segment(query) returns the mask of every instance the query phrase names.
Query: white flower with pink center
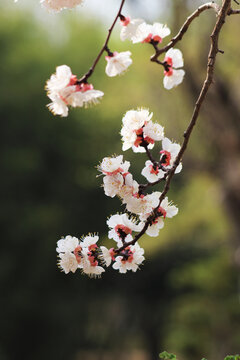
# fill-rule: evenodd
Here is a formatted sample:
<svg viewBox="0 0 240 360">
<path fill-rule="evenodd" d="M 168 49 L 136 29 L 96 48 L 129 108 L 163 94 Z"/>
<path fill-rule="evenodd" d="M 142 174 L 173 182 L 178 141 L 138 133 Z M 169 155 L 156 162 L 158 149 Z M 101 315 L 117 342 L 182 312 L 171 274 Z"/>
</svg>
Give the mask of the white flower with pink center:
<svg viewBox="0 0 240 360">
<path fill-rule="evenodd" d="M 117 242 L 117 246 L 120 247 L 122 246 L 124 242 L 129 242 L 133 239 L 132 235 L 132 231 L 137 232 L 141 231 L 142 227 L 143 227 L 142 224 L 137 224 L 137 220 L 133 218 L 129 218 L 126 214 L 116 214 L 112 216 L 107 220 L 107 224 L 111 230 L 108 233 L 108 235 L 109 239 L 113 239 Z"/>
<path fill-rule="evenodd" d="M 109 249 L 105 248 L 107 247 L 101 246 L 100 249 L 101 249 L 101 253 L 100 257 L 102 262 L 103 262 L 106 267 L 107 267 L 111 264 L 112 260 L 115 260 L 115 256 L 114 258 L 115 253 L 113 248 Z"/>
<path fill-rule="evenodd" d="M 60 11 L 67 8 L 71 9 L 79 5 L 84 1 L 82 0 L 41 0 L 40 3 L 49 10 L 54 11 Z"/>
<path fill-rule="evenodd" d="M 159 230 L 163 228 L 164 226 L 164 220 L 167 216 L 167 218 L 171 218 L 176 215 L 177 215 L 178 211 L 177 207 L 168 202 L 168 198 L 166 197 L 165 197 L 158 209 L 158 216 L 146 230 L 146 234 L 152 237 L 154 237 L 158 236 L 159 232 Z M 140 216 L 141 221 L 146 221 L 147 219 L 151 214 L 149 213 L 150 214 L 145 214 Z"/>
<path fill-rule="evenodd" d="M 124 199 L 130 197 L 134 194 L 138 192 L 139 188 L 139 184 L 134 180 L 132 174 L 128 173 L 124 176 L 124 181 L 122 186 L 118 194 L 120 197 L 120 198 Z"/>
<path fill-rule="evenodd" d="M 162 141 L 162 149 L 160 152 L 161 155 L 160 160 L 161 165 L 163 165 L 166 169 L 170 169 L 172 167 L 179 152 L 181 147 L 179 144 L 171 142 L 168 138 L 164 138 Z M 182 164 L 180 163 L 177 167 L 175 171 L 175 173 L 179 173 L 182 169 Z"/>
<path fill-rule="evenodd" d="M 104 272 L 105 271 L 103 267 L 99 266 L 99 260 L 101 256 L 101 254 L 97 244 L 96 244 L 99 239 L 99 237 L 95 235 L 89 235 L 85 237 L 84 237 L 81 243 L 80 244 L 82 248 L 83 264 L 82 271 L 86 274 L 91 277 L 96 277 L 101 276 L 102 272 Z"/>
<path fill-rule="evenodd" d="M 79 84 L 76 75 L 72 75 L 71 69 L 67 65 L 63 65 L 56 68 L 56 74 L 51 75 L 51 78 L 47 81 L 46 85 L 47 95 L 52 101 L 48 106 L 54 115 L 60 115 L 64 117 L 68 116 L 68 106 L 79 107 L 86 106 L 90 104 L 96 104 L 100 98 L 105 94 L 98 90 L 94 90 L 92 84 L 83 83 Z"/>
<path fill-rule="evenodd" d="M 182 53 L 179 49 L 175 49 L 171 48 L 173 49 L 168 50 L 165 56 L 164 62 L 166 62 L 169 68 L 164 71 L 164 76 L 165 74 L 163 81 L 164 87 L 169 90 L 178 85 L 183 81 L 183 78 L 185 74 L 185 71 L 179 68 L 183 67 L 184 64 L 183 59 Z"/>
<path fill-rule="evenodd" d="M 132 19 L 129 17 L 123 17 L 121 20 L 121 21 L 122 28 L 120 34 L 120 38 L 123 42 L 124 41 L 127 39 L 132 40 L 136 35 L 137 30 L 139 25 L 145 21 L 141 19 Z"/>
<path fill-rule="evenodd" d="M 155 167 L 153 164 L 150 160 L 148 160 L 145 162 L 145 166 L 143 169 L 141 173 L 148 181 L 149 182 L 151 183 L 163 178 L 165 174 L 165 172 L 160 169 L 157 165 Z"/>
<path fill-rule="evenodd" d="M 143 255 L 144 253 L 144 249 L 143 249 L 136 243 L 135 245 L 131 245 L 127 247 L 122 251 L 120 256 L 117 256 L 113 265 L 113 269 L 117 270 L 121 273 L 125 273 L 130 270 L 134 272 L 136 272 L 139 268 L 139 267 L 145 259 Z"/>
<path fill-rule="evenodd" d="M 109 55 L 104 58 L 107 60 L 107 65 L 105 70 L 106 74 L 110 77 L 115 77 L 113 76 L 119 75 L 126 71 L 128 67 L 132 64 L 132 59 L 130 58 L 131 54 L 130 50 L 125 52 L 123 52 L 119 53 L 115 52 L 110 57 Z"/>
<path fill-rule="evenodd" d="M 75 272 L 77 268 L 82 268 L 83 264 L 82 259 L 82 255 L 81 253 L 82 249 L 78 238 L 69 235 L 64 238 L 59 240 L 57 243 L 57 247 L 56 251 L 59 253 L 59 257 L 60 259 L 58 264 L 66 274 L 70 272 L 70 271 Z"/>
<path fill-rule="evenodd" d="M 144 22 L 138 26 L 135 36 L 133 37 L 132 38 L 133 43 L 140 43 L 138 42 L 147 43 L 153 42 L 157 43 L 161 43 L 163 38 L 164 38 L 169 35 L 171 31 L 170 30 L 167 26 L 160 23 L 155 23 L 152 25 L 147 24 Z"/>
<path fill-rule="evenodd" d="M 146 152 L 143 146 L 143 143 L 148 146 L 149 149 L 152 149 L 154 145 L 154 140 L 147 137 L 147 135 L 145 140 L 144 137 L 144 128 L 150 121 L 152 117 L 152 112 L 151 115 L 147 109 L 142 109 L 135 111 L 136 110 L 131 110 L 126 113 L 122 120 L 123 126 L 121 130 L 121 134 L 123 143 L 122 147 L 123 151 L 127 150 L 132 147 L 134 152 Z"/>
<path fill-rule="evenodd" d="M 157 207 L 159 203 L 159 198 L 161 194 L 160 192 L 154 192 L 154 193 L 146 195 L 140 195 L 137 193 L 133 194 L 133 196 L 126 197 L 123 199 L 123 203 L 126 204 L 126 209 L 130 212 L 134 213 L 135 214 L 142 215 L 147 213 L 151 213 L 153 209 Z"/>
<path fill-rule="evenodd" d="M 149 121 L 143 128 L 143 134 L 144 140 L 149 142 L 149 143 L 162 140 L 164 137 L 164 128 L 160 125 L 151 121 Z"/>
<path fill-rule="evenodd" d="M 105 157 L 102 161 L 98 167 L 98 170 L 104 174 L 105 175 L 111 176 L 115 175 L 119 173 L 127 173 L 130 166 L 130 162 L 127 161 L 123 162 L 123 156 L 121 155 L 114 157 Z"/>
</svg>

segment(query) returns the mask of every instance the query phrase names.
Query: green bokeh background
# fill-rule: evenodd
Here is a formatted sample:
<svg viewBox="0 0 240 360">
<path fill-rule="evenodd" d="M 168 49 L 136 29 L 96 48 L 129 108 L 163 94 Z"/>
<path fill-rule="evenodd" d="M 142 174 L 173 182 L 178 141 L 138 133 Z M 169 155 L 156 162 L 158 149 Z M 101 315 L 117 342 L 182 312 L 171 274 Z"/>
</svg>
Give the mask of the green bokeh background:
<svg viewBox="0 0 240 360">
<path fill-rule="evenodd" d="M 240 118 L 239 20 L 236 16 L 228 19 L 219 42 L 226 54 L 219 55 L 216 68 L 215 83 L 204 106 L 184 159 L 184 171 L 173 179 L 169 196 L 179 207 L 179 215 L 166 223 L 158 238 L 143 237 L 141 243 L 146 253 L 145 263 L 140 272 L 123 275 L 109 269 L 100 280 L 93 280 L 79 274 L 65 275 L 58 270 L 56 264 L 56 241 L 62 236 L 70 234 L 78 237 L 89 232 L 98 232 L 102 242 L 107 243 L 106 217 L 124 209 L 118 199 L 106 198 L 101 187 L 102 178 L 97 178 L 96 166 L 103 157 L 121 153 L 120 132 L 122 115 L 128 110 L 143 106 L 154 112 L 154 120 L 164 125 L 166 136 L 179 142 L 190 118 L 197 95 L 204 77 L 210 32 L 215 20 L 214 14 L 209 12 L 196 21 L 179 47 L 184 53 L 186 76 L 184 84 L 169 92 L 162 87 L 162 68 L 148 61 L 153 49 L 147 45 L 133 45 L 128 42 L 120 42 L 117 28 L 110 43 L 110 50 L 132 51 L 133 64 L 124 76 L 109 79 L 104 74 L 105 59 L 101 60 L 92 78 L 93 86 L 105 93 L 100 105 L 87 109 L 71 109 L 68 118 L 53 116 L 46 107 L 48 100 L 44 91 L 45 82 L 60 64 L 68 64 L 79 77 L 87 71 L 106 36 L 106 24 L 74 11 L 38 18 L 34 12 L 17 4 L 14 9 L 7 1 L 0 4 L 0 117 L 1 174 L 0 181 L 1 205 L 1 223 L 0 282 L 1 286 L 0 359 L 5 360 L 67 360 L 156 360 L 160 351 L 166 350 L 177 353 L 180 359 L 199 359 L 203 356 L 213 360 L 222 359 L 226 354 L 240 352 L 239 252 L 240 218 L 240 142 L 239 138 Z M 155 20 L 168 21 L 174 34 L 191 10 L 191 4 L 181 0 L 169 2 L 165 17 L 156 15 Z M 145 155 L 133 154 L 130 150 L 124 154 L 124 158 L 131 161 L 131 169 L 137 181 L 144 182 L 140 173 L 146 159 Z M 131 7 L 141 12 L 141 3 L 135 0 Z"/>
</svg>

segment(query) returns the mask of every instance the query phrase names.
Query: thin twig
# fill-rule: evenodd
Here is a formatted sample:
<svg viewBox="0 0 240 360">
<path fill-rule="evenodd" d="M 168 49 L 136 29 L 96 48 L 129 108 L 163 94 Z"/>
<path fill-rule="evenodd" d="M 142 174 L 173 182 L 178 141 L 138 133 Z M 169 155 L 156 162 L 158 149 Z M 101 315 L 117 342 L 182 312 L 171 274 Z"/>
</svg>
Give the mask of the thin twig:
<svg viewBox="0 0 240 360">
<path fill-rule="evenodd" d="M 236 10 L 230 9 L 228 12 L 229 17 L 231 15 L 233 15 L 240 14 L 240 9 Z"/>
<path fill-rule="evenodd" d="M 202 12 L 208 9 L 214 9 L 218 15 L 219 10 L 219 6 L 213 2 L 209 2 L 201 6 L 189 16 L 181 28 L 176 36 L 172 38 L 170 42 L 164 47 L 160 49 L 155 48 L 156 52 L 151 58 L 151 61 L 160 63 L 157 60 L 160 55 L 166 52 L 171 48 L 179 41 L 181 40 L 188 29 L 193 20 L 199 16 Z"/>
<path fill-rule="evenodd" d="M 92 65 L 87 73 L 80 79 L 78 83 L 83 83 L 87 82 L 87 80 L 93 73 L 95 68 L 101 57 L 104 52 L 105 51 L 109 51 L 108 47 L 108 43 L 110 39 L 113 29 L 117 21 L 121 14 L 122 9 L 125 2 L 125 0 L 122 0 L 117 14 L 110 28 L 109 28 L 107 37 L 101 49 Z"/>
<path fill-rule="evenodd" d="M 202 105 L 205 99 L 210 86 L 213 81 L 214 67 L 217 55 L 219 51 L 218 48 L 218 41 L 220 32 L 223 26 L 231 4 L 231 0 L 223 0 L 223 2 L 219 12 L 215 26 L 211 35 L 211 45 L 208 57 L 207 70 L 207 74 L 198 98 L 196 102 L 190 122 L 187 129 L 184 133 L 184 140 L 181 147 L 179 152 L 171 169 L 168 174 L 166 182 L 162 193 L 159 199 L 159 204 L 153 211 L 146 221 L 144 226 L 142 230 L 136 235 L 132 241 L 125 244 L 120 248 L 115 250 L 116 254 L 119 254 L 126 247 L 135 244 L 145 233 L 152 221 L 156 219 L 158 209 L 169 190 L 171 181 L 174 175 L 176 169 L 179 164 L 186 149 L 193 129 L 196 122 Z"/>
</svg>

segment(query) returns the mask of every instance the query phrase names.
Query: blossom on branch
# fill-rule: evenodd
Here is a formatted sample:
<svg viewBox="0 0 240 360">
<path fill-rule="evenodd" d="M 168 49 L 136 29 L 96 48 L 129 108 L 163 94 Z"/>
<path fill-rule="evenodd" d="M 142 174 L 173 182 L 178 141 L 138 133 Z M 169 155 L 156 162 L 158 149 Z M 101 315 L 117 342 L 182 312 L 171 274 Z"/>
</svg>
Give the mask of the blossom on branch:
<svg viewBox="0 0 240 360">
<path fill-rule="evenodd" d="M 94 90 L 93 85 L 85 83 L 78 83 L 77 76 L 72 74 L 70 67 L 63 65 L 56 68 L 56 74 L 51 75 L 50 79 L 46 82 L 46 88 L 48 97 L 52 100 L 52 103 L 48 104 L 49 109 L 53 112 L 54 115 L 60 115 L 64 117 L 68 116 L 68 106 L 77 107 L 86 107 L 91 104 L 97 104 L 99 100 L 104 94 L 103 92 L 98 90 Z"/>
<path fill-rule="evenodd" d="M 175 49 L 171 48 L 172 49 L 168 50 L 166 54 L 164 59 L 164 63 L 166 63 L 164 74 L 165 75 L 163 81 L 164 87 L 169 90 L 178 85 L 183 81 L 183 78 L 186 72 L 182 69 L 178 69 L 180 68 L 184 65 L 182 53 L 179 49 Z"/>
<path fill-rule="evenodd" d="M 124 244 L 122 243 L 127 243 L 133 240 L 132 233 L 132 231 L 137 232 L 141 231 L 143 225 L 142 223 L 138 224 L 137 225 L 137 220 L 133 218 L 129 218 L 126 213 L 122 214 L 117 214 L 113 215 L 107 220 L 107 224 L 111 230 L 108 233 L 108 235 L 109 239 L 113 239 L 117 242 L 117 246 L 120 247 Z"/>
<path fill-rule="evenodd" d="M 164 169 L 169 169 L 172 167 L 179 152 L 181 147 L 179 144 L 171 142 L 168 138 L 164 138 L 162 141 L 162 149 L 160 152 L 161 156 L 160 157 L 160 164 L 164 166 L 166 168 Z M 175 173 L 177 173 L 181 172 L 182 168 L 182 163 L 180 163 L 177 167 L 175 171 Z"/>
<path fill-rule="evenodd" d="M 122 139 L 123 143 L 122 149 L 123 151 L 127 150 L 132 147 L 134 152 L 145 152 L 145 147 L 151 150 L 154 146 L 155 141 L 159 141 L 163 139 L 164 135 L 164 128 L 158 124 L 152 122 L 151 120 L 152 116 L 147 109 L 141 109 L 139 110 L 131 110 L 126 113 L 122 120 L 123 126 L 121 130 Z"/>
<path fill-rule="evenodd" d="M 165 174 L 165 173 L 163 170 L 162 171 L 158 165 L 154 165 L 150 160 L 148 160 L 145 162 L 145 166 L 143 169 L 141 173 L 150 183 L 157 181 L 160 179 L 164 178 Z"/>
<path fill-rule="evenodd" d="M 166 196 L 157 210 L 157 215 L 152 222 L 148 227 L 146 231 L 146 234 L 152 237 L 154 237 L 158 236 L 159 232 L 159 230 L 163 228 L 164 226 L 164 220 L 167 216 L 167 218 L 171 218 L 176 215 L 177 215 L 178 211 L 177 207 L 168 202 L 168 198 Z M 140 220 L 144 221 L 148 220 L 147 219 L 151 214 L 152 213 L 147 213 L 149 214 L 140 215 Z"/>
<path fill-rule="evenodd" d="M 105 70 L 106 74 L 110 77 L 115 77 L 113 76 L 119 75 L 125 72 L 130 65 L 132 64 L 131 54 L 130 50 L 125 52 L 121 52 L 119 53 L 115 52 L 110 55 L 106 56 L 105 58 L 107 61 L 107 65 Z"/>
<path fill-rule="evenodd" d="M 135 34 L 136 35 L 132 37 L 132 42 L 135 43 L 140 43 L 138 42 L 147 43 L 153 42 L 156 43 L 161 43 L 163 38 L 167 36 L 171 33 L 170 29 L 167 26 L 160 23 L 154 23 L 152 26 L 144 22 L 139 25 Z"/>
<path fill-rule="evenodd" d="M 142 23 L 144 23 L 144 20 L 140 19 L 132 19 L 132 21 L 130 17 L 123 17 L 120 19 L 121 21 L 122 28 L 120 34 L 120 38 L 123 42 L 124 41 L 127 39 L 128 39 L 132 40 L 136 35 L 137 30 L 139 25 Z"/>
<path fill-rule="evenodd" d="M 113 265 L 113 269 L 117 270 L 121 273 L 125 273 L 129 270 L 136 272 L 139 268 L 139 266 L 144 260 L 145 259 L 143 255 L 144 253 L 144 249 L 143 249 L 136 243 L 135 245 L 131 245 L 127 247 L 122 251 L 121 250 L 121 255 L 116 257 L 116 260 Z"/>
</svg>

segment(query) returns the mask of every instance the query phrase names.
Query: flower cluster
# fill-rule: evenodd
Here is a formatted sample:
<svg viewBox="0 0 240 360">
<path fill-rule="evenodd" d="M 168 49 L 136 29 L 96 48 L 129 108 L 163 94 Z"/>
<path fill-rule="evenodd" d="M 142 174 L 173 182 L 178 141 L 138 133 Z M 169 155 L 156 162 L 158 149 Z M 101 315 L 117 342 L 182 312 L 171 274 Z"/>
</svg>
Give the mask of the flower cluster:
<svg viewBox="0 0 240 360">
<path fill-rule="evenodd" d="M 72 74 L 70 67 L 63 65 L 56 68 L 56 74 L 53 74 L 49 80 L 47 81 L 46 88 L 48 92 L 48 96 L 52 101 L 48 106 L 51 111 L 56 115 L 60 115 L 64 117 L 68 116 L 68 106 L 77 107 L 87 106 L 90 104 L 94 104 L 98 103 L 98 100 L 105 94 L 101 91 L 94 89 L 92 84 L 84 83 L 80 83 L 77 78 L 77 76 Z"/>
<path fill-rule="evenodd" d="M 112 262 L 112 268 L 123 274 L 130 270 L 135 273 L 144 260 L 144 250 L 138 245 L 137 240 L 145 233 L 150 236 L 157 237 L 164 226 L 165 218 L 171 218 L 178 214 L 178 208 L 158 191 L 147 193 L 146 188 L 166 179 L 173 166 L 176 174 L 181 171 L 182 165 L 175 166 L 175 161 L 180 150 L 180 145 L 172 142 L 164 136 L 164 130 L 162 126 L 152 121 L 153 114 L 147 109 L 129 110 L 122 119 L 122 128 L 121 132 L 123 143 L 123 151 L 132 148 L 135 153 L 145 151 L 149 159 L 146 163 L 141 173 L 148 180 L 148 184 L 137 184 L 129 170 L 131 162 L 123 160 L 123 155 L 109 157 L 105 157 L 97 167 L 103 178 L 103 186 L 105 194 L 110 197 L 118 196 L 126 209 L 126 213 L 111 215 L 107 221 L 108 230 L 108 238 L 115 241 L 115 248 L 108 249 L 103 246 L 97 247 L 98 236 L 89 235 L 79 240 L 74 237 L 69 236 L 58 241 L 59 266 L 65 273 L 74 272 L 79 269 L 84 273 L 94 277 L 99 276 L 105 271 L 104 266 L 108 267 Z M 154 160 L 149 150 L 154 146 L 155 142 L 162 142 L 162 148 L 159 153 L 159 160 Z"/>
<path fill-rule="evenodd" d="M 88 235 L 80 240 L 77 238 L 69 235 L 57 241 L 57 251 L 59 255 L 59 259 L 58 264 L 61 270 L 67 274 L 71 272 L 75 273 L 78 268 L 82 273 L 86 274 L 90 277 L 100 277 L 103 272 L 105 272 L 104 266 L 109 267 L 113 260 L 113 268 L 121 273 L 126 273 L 127 270 L 137 271 L 138 265 L 142 263 L 144 259 L 143 255 L 145 251 L 137 244 L 127 246 L 117 257 L 113 248 L 109 250 L 103 246 L 98 247 L 97 243 L 99 239 L 99 237 L 95 235 Z"/>
<path fill-rule="evenodd" d="M 138 43 L 150 43 L 155 46 L 162 42 L 163 38 L 167 37 L 171 32 L 169 28 L 165 25 L 160 23 L 155 23 L 152 25 L 148 24 L 141 19 L 131 19 L 130 17 L 126 17 L 122 16 L 121 20 L 122 28 L 120 34 L 120 38 L 123 42 L 127 39 L 131 40 L 133 44 Z M 167 52 L 164 60 L 162 64 L 164 67 L 164 75 L 163 84 L 166 89 L 169 90 L 178 85 L 183 81 L 184 74 L 185 74 L 184 70 L 178 68 L 183 67 L 183 59 L 181 51 L 178 49 L 171 49 L 167 51 Z"/>
</svg>

